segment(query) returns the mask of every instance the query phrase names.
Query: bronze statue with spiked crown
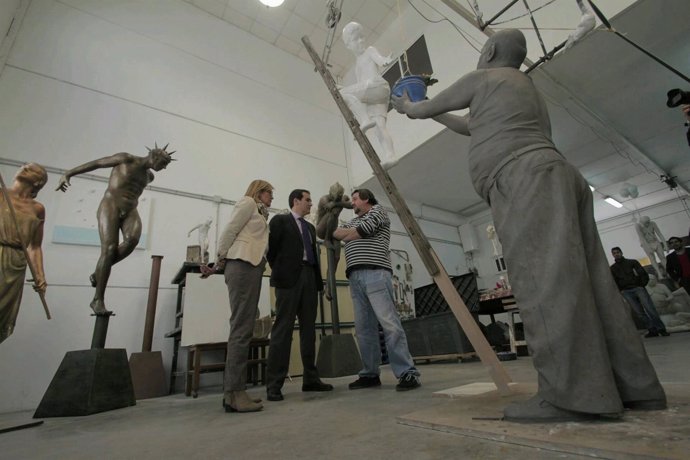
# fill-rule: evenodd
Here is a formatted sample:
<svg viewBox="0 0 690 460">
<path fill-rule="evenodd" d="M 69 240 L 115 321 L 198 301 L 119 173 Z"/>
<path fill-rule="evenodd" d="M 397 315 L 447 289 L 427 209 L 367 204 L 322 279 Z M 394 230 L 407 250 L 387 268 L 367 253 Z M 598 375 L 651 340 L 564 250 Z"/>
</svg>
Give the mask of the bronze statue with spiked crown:
<svg viewBox="0 0 690 460">
<path fill-rule="evenodd" d="M 153 171 L 163 170 L 172 160 L 171 155 L 176 152 L 166 152 L 168 145 L 159 149 L 156 143 L 154 149 L 148 148 L 148 155 L 142 157 L 123 152 L 88 162 L 69 170 L 62 176 L 56 189 L 65 192 L 70 185 L 70 177 L 103 168 L 112 168 L 107 189 L 97 210 L 98 226 L 101 245 L 101 253 L 95 271 L 90 277 L 91 284 L 96 288 L 94 297 L 90 305 L 96 315 L 108 315 L 112 313 L 106 309 L 104 299 L 105 289 L 109 278 L 112 266 L 127 257 L 138 244 L 142 230 L 141 220 L 137 210 L 138 200 L 145 188 L 154 178 Z M 122 232 L 122 242 L 118 237 Z"/>
</svg>

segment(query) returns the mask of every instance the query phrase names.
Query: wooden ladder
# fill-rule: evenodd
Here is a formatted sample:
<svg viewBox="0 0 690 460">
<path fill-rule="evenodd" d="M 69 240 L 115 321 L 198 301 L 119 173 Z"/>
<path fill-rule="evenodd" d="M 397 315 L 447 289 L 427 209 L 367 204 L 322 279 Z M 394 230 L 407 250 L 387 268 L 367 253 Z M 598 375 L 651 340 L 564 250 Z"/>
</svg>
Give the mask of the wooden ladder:
<svg viewBox="0 0 690 460">
<path fill-rule="evenodd" d="M 362 150 L 376 177 L 384 189 L 430 275 L 431 275 L 483 364 L 486 366 L 501 396 L 511 394 L 509 387 L 511 380 L 473 318 L 467 307 L 454 286 L 441 262 L 413 216 L 393 181 L 381 165 L 380 160 L 370 142 L 361 130 L 358 122 L 342 97 L 330 72 L 313 48 L 308 37 L 304 35 L 301 39 L 314 63 Z"/>
</svg>

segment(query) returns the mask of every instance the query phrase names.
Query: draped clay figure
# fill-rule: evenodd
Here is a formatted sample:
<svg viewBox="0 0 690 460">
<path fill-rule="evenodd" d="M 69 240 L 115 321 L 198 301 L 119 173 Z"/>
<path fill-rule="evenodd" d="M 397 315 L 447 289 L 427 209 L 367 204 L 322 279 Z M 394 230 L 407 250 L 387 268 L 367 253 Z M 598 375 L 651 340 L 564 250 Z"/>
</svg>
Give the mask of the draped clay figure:
<svg viewBox="0 0 690 460">
<path fill-rule="evenodd" d="M 171 155 L 176 152 L 166 152 L 167 145 L 161 149 L 156 145 L 154 149 L 148 149 L 148 155 L 142 157 L 123 152 L 88 162 L 70 170 L 62 176 L 56 189 L 65 192 L 70 185 L 70 177 L 103 168 L 112 168 L 108 186 L 97 210 L 98 227 L 101 244 L 101 253 L 94 272 L 89 278 L 92 286 L 96 288 L 90 306 L 97 315 L 107 315 L 111 313 L 106 307 L 104 300 L 105 290 L 110 274 L 112 266 L 127 257 L 137 247 L 142 231 L 141 219 L 137 211 L 138 200 L 147 185 L 155 179 L 152 171 L 164 170 L 172 160 Z M 123 234 L 123 240 L 119 241 L 119 233 Z"/>
<path fill-rule="evenodd" d="M 43 167 L 35 163 L 27 163 L 21 167 L 14 177 L 13 184 L 6 190 L 15 212 L 16 222 L 12 217 L 9 207 L 5 199 L 4 194 L 0 194 L 0 343 L 8 338 L 14 329 L 22 297 L 27 262 L 22 247 L 23 243 L 36 273 L 33 287 L 36 291 L 44 293 L 47 287 L 43 265 L 42 243 L 45 214 L 44 206 L 35 200 L 38 193 L 47 181 L 47 172 Z"/>
<path fill-rule="evenodd" d="M 682 297 L 676 296 L 676 292 L 672 292 L 665 284 L 659 283 L 654 275 L 650 275 L 646 288 L 657 310 L 661 319 L 668 328 L 686 327 L 690 326 L 690 309 L 687 303 L 688 299 L 683 299 Z M 681 296 L 688 297 L 688 295 L 682 287 L 678 293 Z"/>
<path fill-rule="evenodd" d="M 392 138 L 386 126 L 390 93 L 390 87 L 388 83 L 381 75 L 381 69 L 393 62 L 390 56 L 384 57 L 373 46 L 365 46 L 362 26 L 355 22 L 350 22 L 343 28 L 342 35 L 345 45 L 356 57 L 356 83 L 339 89 L 344 100 L 359 122 L 361 130 L 365 133 L 368 129 L 375 128 L 376 137 L 383 151 L 382 165 L 387 168 L 393 166 L 396 161 Z"/>
<path fill-rule="evenodd" d="M 639 221 L 635 226 L 641 246 L 657 273 L 662 278 L 666 276 L 665 263 L 666 259 L 664 251 L 667 250 L 666 241 L 660 230 L 656 223 L 652 221 L 648 216 L 642 216 Z"/>
<path fill-rule="evenodd" d="M 341 242 L 333 237 L 333 232 L 338 228 L 339 222 L 338 218 L 343 208 L 352 209 L 352 204 L 349 197 L 344 194 L 344 188 L 340 183 L 336 182 L 330 188 L 328 194 L 321 197 L 318 203 L 316 226 L 316 233 L 318 237 L 324 240 L 324 244 L 327 249 L 332 249 L 334 253 L 334 265 L 332 269 L 335 273 L 340 258 L 341 246 Z M 333 295 L 335 295 L 335 288 L 329 284 L 325 294 L 327 299 L 331 300 Z"/>
</svg>

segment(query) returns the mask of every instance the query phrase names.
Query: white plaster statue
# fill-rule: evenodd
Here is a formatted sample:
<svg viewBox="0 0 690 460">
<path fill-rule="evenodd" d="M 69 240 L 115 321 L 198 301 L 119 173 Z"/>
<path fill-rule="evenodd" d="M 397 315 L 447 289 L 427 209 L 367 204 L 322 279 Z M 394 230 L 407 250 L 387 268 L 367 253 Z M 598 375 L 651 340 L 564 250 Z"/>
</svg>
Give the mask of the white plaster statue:
<svg viewBox="0 0 690 460">
<path fill-rule="evenodd" d="M 198 237 L 199 245 L 201 249 L 201 253 L 202 261 L 204 264 L 208 263 L 208 251 L 209 243 L 208 236 L 211 225 L 213 221 L 210 217 L 204 222 L 199 224 L 192 228 L 188 233 L 188 238 L 196 230 L 198 230 Z"/>
<path fill-rule="evenodd" d="M 665 251 L 667 248 L 664 236 L 663 236 L 656 223 L 652 221 L 648 216 L 642 216 L 639 221 L 635 226 L 641 246 L 649 259 L 652 265 L 661 278 L 666 277 L 665 262 Z"/>
<path fill-rule="evenodd" d="M 382 167 L 387 168 L 393 166 L 396 162 L 392 139 L 386 127 L 390 92 L 390 87 L 388 83 L 381 75 L 381 68 L 393 62 L 391 56 L 383 57 L 374 46 L 365 46 L 362 26 L 355 22 L 350 22 L 343 29 L 342 35 L 345 45 L 356 57 L 355 69 L 357 82 L 351 85 L 339 88 L 344 100 L 359 122 L 361 130 L 365 132 L 371 128 L 375 128 L 375 134 L 383 152 L 382 159 Z"/>
<path fill-rule="evenodd" d="M 574 44 L 595 27 L 596 23 L 595 15 L 594 14 L 584 0 L 576 0 L 578 7 L 582 14 L 580 21 L 574 32 L 569 35 L 565 47 L 567 49 L 573 46 Z"/>
<path fill-rule="evenodd" d="M 690 298 L 683 288 L 673 292 L 665 285 L 658 282 L 655 276 L 650 275 L 646 288 L 653 302 L 662 321 L 670 332 L 677 332 L 681 330 L 690 330 Z"/>
<path fill-rule="evenodd" d="M 501 254 L 500 243 L 497 236 L 494 225 L 489 224 L 486 229 L 488 239 L 490 240 L 493 246 L 493 255 L 498 256 Z"/>
</svg>

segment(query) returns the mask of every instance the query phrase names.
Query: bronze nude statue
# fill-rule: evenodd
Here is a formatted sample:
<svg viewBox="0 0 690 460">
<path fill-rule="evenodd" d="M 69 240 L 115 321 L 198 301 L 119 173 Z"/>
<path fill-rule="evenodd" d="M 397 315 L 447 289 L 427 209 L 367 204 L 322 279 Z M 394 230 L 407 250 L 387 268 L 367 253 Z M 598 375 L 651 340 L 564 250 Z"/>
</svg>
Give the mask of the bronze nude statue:
<svg viewBox="0 0 690 460">
<path fill-rule="evenodd" d="M 42 244 L 45 214 L 45 207 L 34 199 L 47 181 L 47 172 L 43 167 L 35 163 L 27 163 L 21 167 L 14 177 L 13 184 L 0 195 L 0 343 L 8 338 L 13 332 L 21 301 L 27 264 L 26 254 L 35 271 L 34 288 L 40 294 L 45 293 L 47 286 L 44 274 Z"/>
<path fill-rule="evenodd" d="M 330 188 L 328 194 L 321 197 L 318 204 L 316 223 L 316 233 L 318 237 L 324 240 L 324 244 L 327 249 L 332 249 L 334 253 L 334 266 L 329 268 L 335 272 L 339 261 L 342 243 L 338 240 L 333 238 L 333 233 L 338 227 L 338 218 L 343 208 L 352 209 L 352 204 L 349 197 L 344 194 L 344 188 L 340 183 L 336 182 Z M 335 287 L 330 285 L 330 280 L 325 293 L 327 299 L 331 300 L 335 292 Z"/>
<path fill-rule="evenodd" d="M 96 289 L 95 294 L 90 306 L 97 315 L 109 315 L 104 302 L 105 289 L 109 278 L 112 266 L 127 257 L 138 244 L 142 230 L 141 220 L 137 210 L 138 200 L 145 188 L 154 178 L 153 171 L 163 170 L 172 160 L 171 155 L 176 152 L 166 152 L 167 145 L 160 149 L 156 144 L 154 149 L 148 148 L 148 155 L 142 157 L 123 152 L 88 162 L 70 170 L 62 176 L 56 189 L 65 192 L 70 185 L 70 177 L 103 168 L 112 168 L 108 186 L 97 210 L 98 227 L 101 244 L 101 253 L 95 271 L 89 278 L 91 283 Z M 120 231 L 124 237 L 119 241 Z"/>
</svg>

